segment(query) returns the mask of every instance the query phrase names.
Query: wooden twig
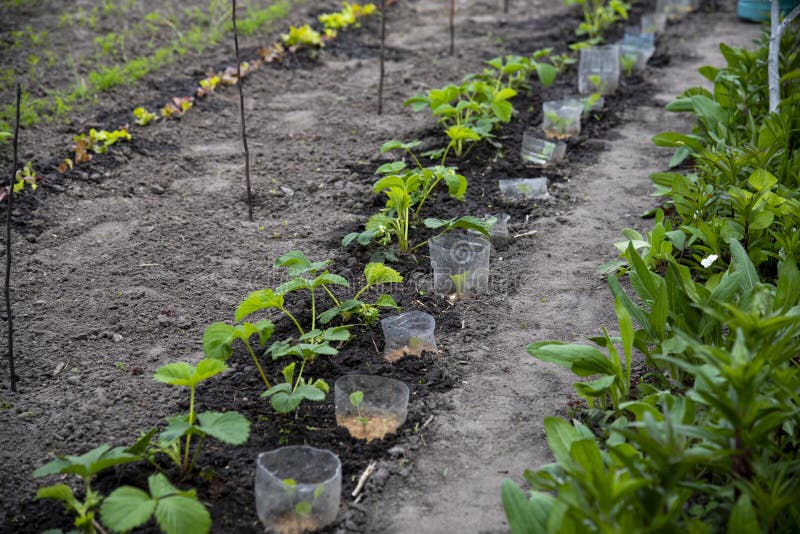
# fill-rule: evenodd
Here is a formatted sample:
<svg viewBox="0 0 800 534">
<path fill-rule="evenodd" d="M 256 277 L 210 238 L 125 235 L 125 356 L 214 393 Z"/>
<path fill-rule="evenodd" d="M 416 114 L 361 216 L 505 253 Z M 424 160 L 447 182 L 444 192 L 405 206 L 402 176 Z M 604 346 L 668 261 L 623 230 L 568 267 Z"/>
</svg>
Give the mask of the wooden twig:
<svg viewBox="0 0 800 534">
<path fill-rule="evenodd" d="M 236 19 L 236 0 L 232 0 L 232 17 L 235 49 L 237 65 L 237 83 L 239 91 L 241 125 L 242 139 L 244 149 L 245 163 L 245 174 L 247 191 L 248 213 L 248 217 L 249 221 L 253 222 L 253 209 L 251 185 L 250 174 L 249 153 L 247 141 L 243 89 L 243 79 L 241 73 L 241 63 L 238 40 L 238 33 Z"/>
<path fill-rule="evenodd" d="M 385 43 L 386 21 L 386 0 L 381 0 L 381 24 L 380 47 L 380 55 L 379 59 L 380 63 L 379 86 L 378 91 L 378 115 L 382 115 L 383 109 L 383 105 L 382 100 L 384 83 L 385 69 Z"/>
<path fill-rule="evenodd" d="M 376 469 L 377 462 L 373 460 L 368 465 L 365 470 L 360 477 L 356 487 L 352 493 L 352 497 L 356 498 L 363 488 L 368 479 Z"/>
<path fill-rule="evenodd" d="M 539 230 L 533 230 L 519 234 L 513 236 L 515 240 L 516 239 L 529 236 L 534 235 L 539 232 L 537 231 Z"/>
<path fill-rule="evenodd" d="M 13 332 L 13 316 L 10 295 L 10 279 L 12 263 L 11 233 L 13 201 L 14 195 L 14 186 L 18 164 L 18 146 L 20 115 L 21 87 L 18 82 L 16 89 L 16 106 L 15 123 L 13 139 L 13 164 L 9 184 L 7 208 L 6 243 L 5 298 L 8 330 L 8 357 L 10 377 L 10 382 L 11 392 L 17 393 L 14 361 Z"/>
<path fill-rule="evenodd" d="M 509 11 L 509 6 L 510 0 L 504 0 L 504 6 L 503 11 L 506 15 Z"/>
<path fill-rule="evenodd" d="M 455 0 L 450 0 L 450 11 L 449 15 L 450 35 L 450 56 L 454 55 L 454 42 L 455 26 L 454 22 L 455 8 Z"/>
<path fill-rule="evenodd" d="M 433 420 L 434 419 L 434 415 L 432 414 L 423 424 L 420 428 L 420 430 L 422 430 L 426 428 Z"/>
</svg>

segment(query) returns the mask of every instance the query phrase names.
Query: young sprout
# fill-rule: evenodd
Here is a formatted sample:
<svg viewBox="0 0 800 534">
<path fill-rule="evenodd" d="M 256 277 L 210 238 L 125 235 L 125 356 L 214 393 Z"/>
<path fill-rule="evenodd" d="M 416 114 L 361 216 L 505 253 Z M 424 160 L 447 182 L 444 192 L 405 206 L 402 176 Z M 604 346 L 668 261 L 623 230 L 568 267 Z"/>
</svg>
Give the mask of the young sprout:
<svg viewBox="0 0 800 534">
<path fill-rule="evenodd" d="M 349 400 L 352 406 L 357 409 L 358 416 L 358 420 L 362 425 L 366 426 L 370 420 L 362 415 L 361 404 L 363 403 L 364 395 L 363 391 L 353 391 L 349 396 Z"/>
</svg>

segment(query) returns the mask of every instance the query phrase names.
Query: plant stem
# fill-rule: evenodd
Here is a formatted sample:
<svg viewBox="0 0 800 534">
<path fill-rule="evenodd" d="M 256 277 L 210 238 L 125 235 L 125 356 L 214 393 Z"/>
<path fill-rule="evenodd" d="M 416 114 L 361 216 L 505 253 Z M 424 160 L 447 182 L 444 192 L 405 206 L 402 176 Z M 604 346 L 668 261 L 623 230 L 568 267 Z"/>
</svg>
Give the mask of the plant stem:
<svg viewBox="0 0 800 534">
<path fill-rule="evenodd" d="M 379 58 L 380 64 L 379 85 L 378 92 L 378 115 L 382 115 L 383 109 L 383 100 L 382 102 L 385 70 L 385 44 L 386 22 L 386 11 L 385 0 L 381 0 L 381 23 L 380 46 L 380 54 Z"/>
<path fill-rule="evenodd" d="M 329 296 L 334 302 L 334 304 L 338 307 L 342 306 L 341 305 L 340 301 L 339 301 L 326 285 L 323 284 L 321 287 L 324 289 Z"/>
<path fill-rule="evenodd" d="M 254 353 L 248 341 L 244 339 L 244 342 L 265 384 L 268 390 L 271 386 L 258 359 Z"/>
<path fill-rule="evenodd" d="M 359 296 L 365 291 L 371 287 L 369 284 L 367 284 L 360 290 L 355 294 L 353 298 L 354 300 L 358 300 Z"/>
<path fill-rule="evenodd" d="M 316 306 L 315 291 L 313 288 L 311 291 L 312 319 L 311 331 L 315 330 L 316 312 Z"/>
<path fill-rule="evenodd" d="M 302 335 L 306 334 L 305 333 L 299 323 L 293 315 L 284 307 L 280 307 L 279 309 L 288 317 L 290 318 L 300 333 Z"/>
<path fill-rule="evenodd" d="M 411 248 L 411 250 L 409 250 L 409 253 L 412 253 L 418 249 L 428 244 L 429 243 L 429 239 L 425 241 L 420 243 Z"/>
<path fill-rule="evenodd" d="M 189 472 L 189 457 L 191 437 L 193 434 L 189 433 L 186 438 L 183 469 L 185 474 Z M 189 423 L 190 426 L 194 424 L 195 398 L 196 386 L 191 386 L 190 402 Z"/>
<path fill-rule="evenodd" d="M 239 94 L 240 113 L 242 138 L 245 160 L 245 174 L 247 191 L 248 213 L 248 217 L 249 221 L 253 222 L 253 210 L 250 174 L 249 153 L 247 140 L 244 105 L 243 88 L 243 79 L 241 75 L 241 63 L 239 51 L 237 26 L 236 19 L 236 0 L 232 0 L 232 18 L 236 59 L 237 63 L 237 83 Z"/>
<path fill-rule="evenodd" d="M 11 391 L 17 393 L 14 363 L 13 336 L 13 316 L 10 297 L 10 280 L 12 261 L 11 234 L 12 214 L 14 191 L 14 185 L 18 163 L 18 147 L 20 112 L 21 88 L 20 84 L 17 84 L 16 91 L 16 108 L 15 123 L 13 141 L 13 161 L 8 192 L 6 231 L 6 261 L 5 284 L 5 298 L 8 328 L 8 357 L 10 377 L 10 383 Z"/>
<path fill-rule="evenodd" d="M 418 217 L 421 209 L 430 194 L 442 179 L 441 176 L 428 188 L 418 205 L 415 211 L 414 215 L 415 221 Z"/>
<path fill-rule="evenodd" d="M 188 472 L 191 472 L 194 468 L 199 455 L 199 452 L 206 436 L 205 435 L 201 435 L 200 439 L 196 447 L 194 455 L 193 455 L 191 463 L 189 467 Z"/>
</svg>

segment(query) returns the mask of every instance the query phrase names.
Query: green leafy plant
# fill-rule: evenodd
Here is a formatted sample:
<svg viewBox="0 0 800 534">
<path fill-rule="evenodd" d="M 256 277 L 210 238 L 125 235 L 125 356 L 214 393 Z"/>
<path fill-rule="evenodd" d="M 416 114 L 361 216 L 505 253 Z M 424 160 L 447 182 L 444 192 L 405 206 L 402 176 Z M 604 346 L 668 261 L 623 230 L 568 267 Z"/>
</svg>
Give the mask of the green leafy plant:
<svg viewBox="0 0 800 534">
<path fill-rule="evenodd" d="M 256 367 L 266 387 L 271 387 L 259 360 L 253 350 L 249 340 L 255 335 L 258 335 L 258 341 L 260 346 L 264 347 L 271 337 L 274 331 L 274 324 L 268 320 L 262 320 L 254 324 L 246 321 L 236 326 L 221 322 L 213 323 L 206 328 L 203 335 L 203 351 L 206 357 L 226 362 L 233 353 L 233 342 L 238 339 L 244 344 Z"/>
<path fill-rule="evenodd" d="M 638 60 L 637 54 L 633 53 L 627 53 L 621 55 L 620 59 L 621 65 L 626 76 L 631 76 L 634 68 Z"/>
<path fill-rule="evenodd" d="M 37 478 L 52 475 L 75 475 L 81 478 L 84 484 L 84 491 L 83 500 L 79 500 L 70 486 L 63 483 L 42 487 L 37 490 L 35 499 L 52 499 L 60 502 L 65 506 L 65 511 L 76 516 L 74 524 L 79 530 L 86 533 L 93 534 L 98 531 L 99 524 L 95 517 L 97 508 L 103 501 L 103 496 L 91 487 L 92 479 L 100 472 L 111 467 L 141 460 L 141 456 L 130 452 L 124 447 L 111 448 L 108 444 L 103 444 L 81 456 L 59 456 L 54 460 L 34 471 L 33 476 Z"/>
<path fill-rule="evenodd" d="M 240 445 L 246 442 L 249 436 L 250 424 L 242 415 L 235 411 L 221 412 L 206 412 L 198 413 L 196 409 L 196 391 L 197 385 L 229 369 L 222 361 L 208 358 L 202 360 L 195 366 L 182 362 L 169 363 L 159 368 L 154 375 L 154 380 L 180 387 L 188 387 L 190 391 L 190 406 L 188 414 L 174 416 L 167 419 L 168 425 L 157 438 L 157 444 L 152 453 L 164 453 L 181 469 L 184 476 L 192 470 L 196 462 L 205 439 L 210 437 L 227 444 Z M 199 440 L 191 457 L 191 442 L 193 436 L 199 436 Z"/>
<path fill-rule="evenodd" d="M 360 298 L 363 293 L 372 288 L 386 284 L 397 284 L 403 282 L 403 277 L 395 270 L 381 263 L 372 262 L 366 265 L 364 271 L 366 283 L 352 298 L 341 302 L 331 293 L 330 295 L 334 302 L 335 306 L 319 315 L 318 319 L 321 324 L 327 324 L 337 316 L 341 315 L 344 321 L 350 321 L 353 316 L 360 318 L 366 325 L 373 325 L 379 317 L 379 308 L 400 309 L 393 297 L 387 294 L 382 294 L 378 296 L 374 303 L 363 302 Z"/>
<path fill-rule="evenodd" d="M 103 524 L 114 532 L 127 532 L 144 525 L 154 516 L 162 532 L 169 534 L 180 534 L 189 532 L 203 534 L 210 532 L 212 518 L 204 506 L 198 499 L 195 490 L 182 491 L 173 486 L 162 473 L 151 475 L 148 479 L 148 492 L 129 486 L 123 486 L 114 490 L 104 501 L 100 510 Z"/>
<path fill-rule="evenodd" d="M 360 23 L 358 19 L 374 14 L 378 8 L 372 3 L 363 5 L 356 3 L 352 3 L 344 1 L 342 11 L 323 14 L 318 17 L 319 22 L 323 24 L 326 35 L 330 37 L 335 37 L 338 31 L 350 27 L 359 27 Z"/>
<path fill-rule="evenodd" d="M 574 6 L 580 6 L 582 10 L 584 18 L 583 22 L 576 28 L 575 33 L 579 36 L 585 36 L 594 42 L 602 42 L 605 31 L 611 26 L 618 21 L 628 19 L 629 4 L 621 0 L 563 0 L 565 6 L 569 7 Z"/>
<path fill-rule="evenodd" d="M 288 33 L 282 35 L 282 40 L 284 44 L 290 47 L 297 48 L 301 46 L 305 46 L 311 48 L 316 48 L 324 46 L 321 34 L 310 27 L 311 26 L 307 24 L 299 27 L 291 26 Z"/>
<path fill-rule="evenodd" d="M 133 110 L 132 114 L 135 118 L 135 124 L 141 126 L 147 126 L 152 122 L 158 119 L 158 115 L 154 113 L 150 112 L 144 107 L 138 107 Z"/>
</svg>

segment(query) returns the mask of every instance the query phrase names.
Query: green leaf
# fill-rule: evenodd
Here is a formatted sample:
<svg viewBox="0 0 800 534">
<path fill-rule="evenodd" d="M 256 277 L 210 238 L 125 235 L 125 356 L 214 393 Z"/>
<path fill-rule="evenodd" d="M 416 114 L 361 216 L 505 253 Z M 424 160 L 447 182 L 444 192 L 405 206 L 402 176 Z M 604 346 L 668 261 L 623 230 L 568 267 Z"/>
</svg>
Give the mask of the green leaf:
<svg viewBox="0 0 800 534">
<path fill-rule="evenodd" d="M 55 474 L 74 474 L 86 479 L 107 468 L 140 460 L 140 456 L 127 453 L 125 447 L 118 447 L 111 449 L 108 444 L 103 444 L 80 456 L 60 456 L 55 460 L 36 470 L 33 474 L 34 478 Z"/>
<path fill-rule="evenodd" d="M 729 534 L 761 534 L 763 531 L 759 524 L 756 512 L 749 497 L 745 493 L 739 497 L 731 512 L 727 532 Z"/>
<path fill-rule="evenodd" d="M 590 346 L 549 341 L 530 344 L 526 350 L 537 359 L 547 362 L 556 363 L 570 369 L 578 376 L 585 377 L 597 374 L 615 374 L 615 368 L 607 358 L 602 353 Z"/>
<path fill-rule="evenodd" d="M 547 521 L 553 498 L 548 495 L 537 492 L 531 500 L 527 499 L 524 492 L 511 480 L 506 479 L 502 482 L 501 489 L 502 501 L 512 534 L 537 534 L 547 532 Z"/>
<path fill-rule="evenodd" d="M 285 267 L 290 277 L 297 277 L 310 272 L 312 275 L 329 264 L 330 260 L 318 262 L 311 262 L 302 251 L 295 250 L 286 253 L 279 257 L 273 265 L 274 269 Z"/>
<path fill-rule="evenodd" d="M 392 308 L 400 310 L 400 306 L 396 302 L 393 297 L 387 294 L 382 294 L 376 299 L 375 306 L 388 308 Z"/>
<path fill-rule="evenodd" d="M 209 358 L 225 361 L 233 354 L 232 342 L 235 328 L 231 325 L 221 322 L 216 322 L 208 326 L 203 333 L 202 343 L 204 355 Z"/>
<path fill-rule="evenodd" d="M 307 517 L 311 515 L 312 509 L 312 503 L 305 501 L 300 501 L 295 506 L 294 512 L 297 516 L 302 517 Z"/>
<path fill-rule="evenodd" d="M 748 182 L 752 187 L 758 191 L 762 191 L 770 189 L 778 183 L 778 179 L 770 172 L 764 169 L 757 169 L 749 176 Z"/>
<path fill-rule="evenodd" d="M 406 163 L 403 161 L 398 161 L 394 162 L 388 163 L 382 165 L 375 170 L 376 174 L 395 174 L 401 171 L 406 168 Z"/>
<path fill-rule="evenodd" d="M 445 130 L 446 135 L 454 142 L 469 140 L 475 141 L 480 140 L 480 136 L 474 129 L 464 126 L 451 126 Z"/>
<path fill-rule="evenodd" d="M 50 486 L 42 487 L 37 490 L 34 500 L 45 499 L 52 499 L 62 502 L 68 509 L 73 510 L 77 507 L 77 502 L 74 496 L 73 490 L 65 484 L 61 483 Z"/>
<path fill-rule="evenodd" d="M 380 149 L 381 153 L 384 153 L 393 150 L 410 150 L 419 146 L 422 142 L 418 140 L 415 140 L 408 143 L 404 143 L 400 141 L 395 140 L 391 140 L 383 144 Z"/>
<path fill-rule="evenodd" d="M 742 286 L 745 291 L 751 291 L 759 281 L 758 275 L 755 268 L 746 251 L 738 241 L 732 239 L 729 242 L 733 264 L 735 271 L 743 274 L 742 282 Z"/>
<path fill-rule="evenodd" d="M 577 430 L 568 422 L 558 417 L 547 417 L 544 424 L 546 434 L 547 442 L 557 462 L 563 466 L 567 466 L 572 464 L 572 460 L 570 452 L 573 443 L 582 439 Z"/>
<path fill-rule="evenodd" d="M 146 451 L 158 429 L 154 427 L 146 433 L 142 433 L 141 437 L 130 447 L 124 451 L 130 454 L 139 456 L 143 455 Z"/>
<path fill-rule="evenodd" d="M 364 395 L 363 391 L 353 391 L 349 396 L 349 400 L 351 405 L 355 407 L 358 407 L 363 403 Z"/>
<path fill-rule="evenodd" d="M 775 297 L 775 308 L 785 313 L 798 303 L 800 296 L 800 272 L 793 258 L 787 258 L 779 265 L 777 287 Z"/>
<path fill-rule="evenodd" d="M 164 430 L 159 434 L 158 441 L 160 444 L 165 445 L 169 444 L 189 433 L 194 427 L 188 423 L 188 415 L 178 415 L 166 419 L 168 423 Z"/>
<path fill-rule="evenodd" d="M 224 443 L 235 445 L 243 445 L 247 440 L 250 433 L 250 424 L 248 420 L 238 412 L 232 411 L 223 413 L 210 411 L 198 414 L 197 417 L 200 424 L 200 430 L 206 434 Z"/>
<path fill-rule="evenodd" d="M 368 286 L 372 286 L 380 284 L 397 283 L 403 283 L 403 276 L 396 270 L 381 263 L 370 263 L 365 266 L 364 272 Z"/>
<path fill-rule="evenodd" d="M 192 376 L 196 369 L 186 362 L 173 362 L 162 366 L 155 373 L 153 378 L 157 381 L 178 386 L 190 386 L 192 383 Z"/>
<path fill-rule="evenodd" d="M 179 494 L 189 496 L 193 495 L 194 491 L 186 492 L 182 492 L 172 485 L 165 475 L 161 473 L 157 473 L 148 477 L 148 486 L 150 493 L 153 498 L 160 499 L 173 495 Z"/>
<path fill-rule="evenodd" d="M 240 321 L 252 313 L 265 309 L 279 309 L 283 307 L 285 298 L 281 295 L 276 295 L 272 289 L 264 289 L 252 292 L 239 304 L 235 312 L 235 320 Z"/>
<path fill-rule="evenodd" d="M 554 83 L 557 76 L 557 69 L 553 66 L 549 64 L 545 63 L 536 63 L 536 66 L 535 66 L 538 78 L 540 82 L 543 86 L 548 87 Z"/>
<path fill-rule="evenodd" d="M 315 401 L 323 401 L 326 395 L 324 390 L 318 387 L 311 385 L 306 384 L 302 384 L 298 386 L 294 394 L 304 399 Z"/>
<path fill-rule="evenodd" d="M 155 513 L 156 519 L 159 526 L 165 534 L 205 534 L 209 532 L 211 525 L 211 518 L 204 506 L 195 499 L 176 494 L 159 501 Z"/>
<path fill-rule="evenodd" d="M 698 139 L 674 132 L 663 132 L 656 135 L 652 138 L 652 142 L 658 146 L 667 147 L 680 147 L 685 146 L 697 153 L 702 152 L 704 147 Z"/>
<path fill-rule="evenodd" d="M 581 395 L 587 397 L 599 397 L 608 391 L 614 383 L 616 379 L 616 377 L 612 375 L 606 375 L 596 380 L 587 382 L 575 382 L 573 385 L 577 392 Z"/>
<path fill-rule="evenodd" d="M 102 521 L 104 525 L 114 532 L 126 532 L 143 525 L 150 519 L 156 507 L 156 502 L 145 492 L 139 489 L 127 486 L 123 486 L 114 490 L 103 502 L 101 510 Z"/>
</svg>

